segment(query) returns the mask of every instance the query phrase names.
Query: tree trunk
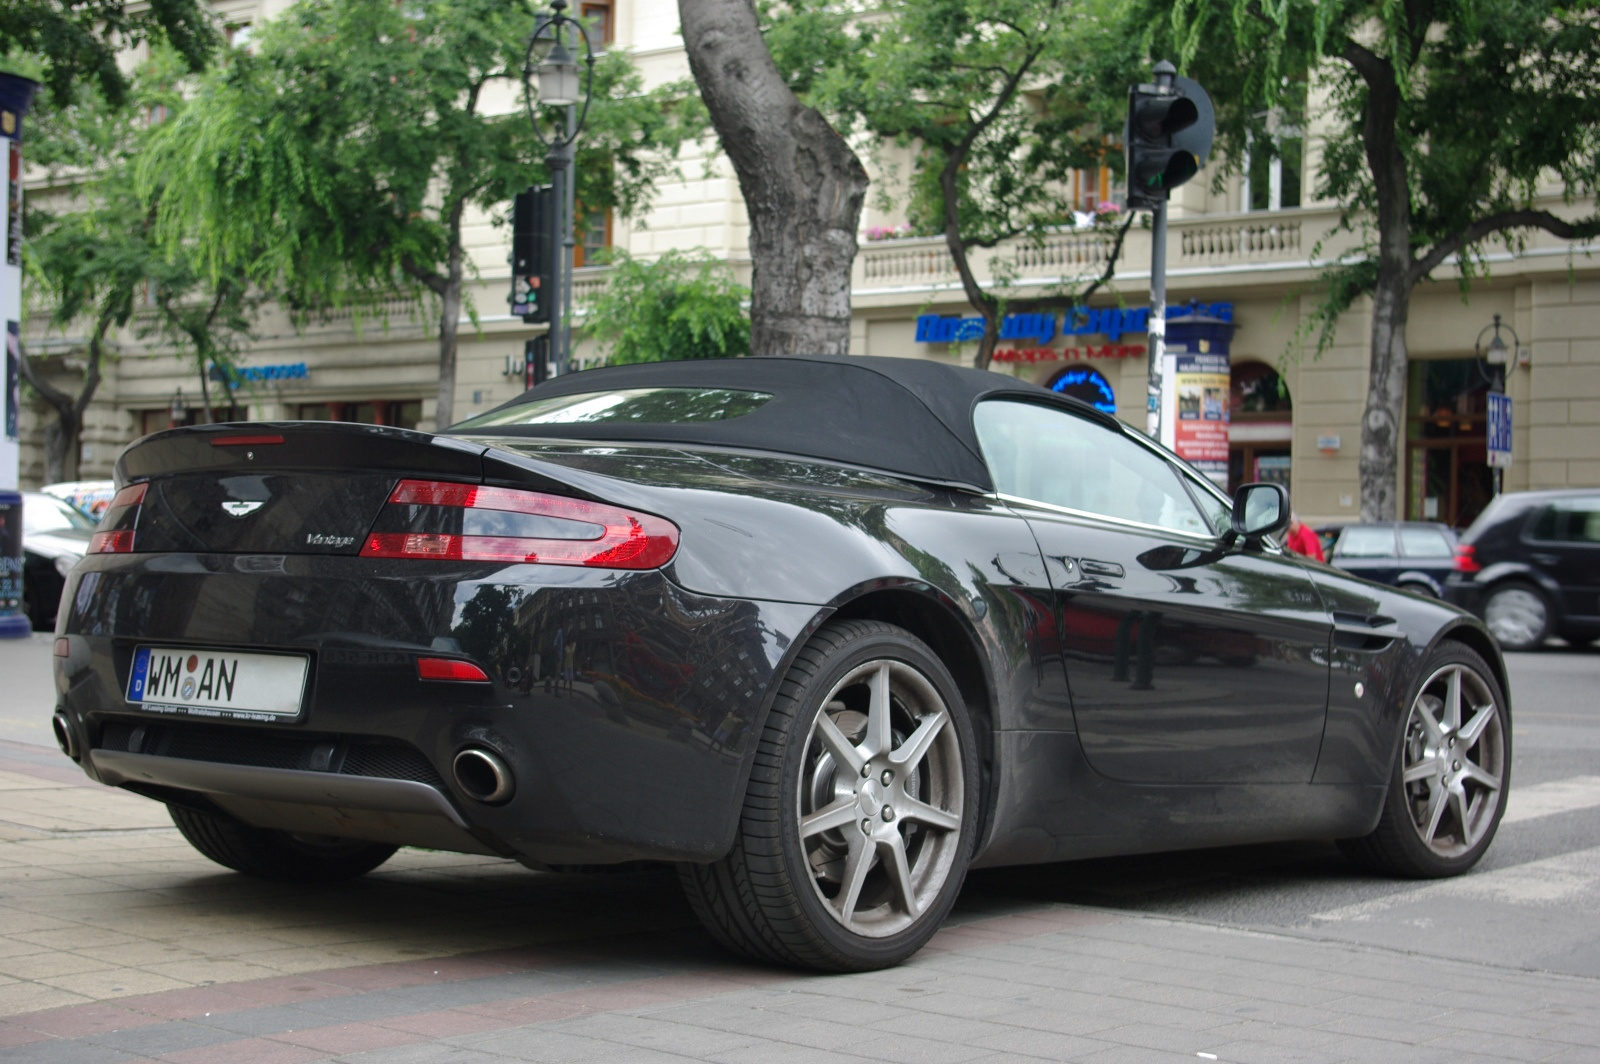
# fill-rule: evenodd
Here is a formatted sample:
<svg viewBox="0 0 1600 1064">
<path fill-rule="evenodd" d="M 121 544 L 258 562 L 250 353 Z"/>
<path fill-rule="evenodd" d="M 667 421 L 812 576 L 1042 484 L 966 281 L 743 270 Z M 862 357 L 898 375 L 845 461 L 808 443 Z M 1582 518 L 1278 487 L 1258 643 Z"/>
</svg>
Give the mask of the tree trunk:
<svg viewBox="0 0 1600 1064">
<path fill-rule="evenodd" d="M 448 273 L 439 295 L 441 300 L 439 348 L 439 377 L 435 431 L 442 431 L 456 420 L 453 409 L 456 386 L 457 350 L 460 315 L 463 303 L 463 250 L 459 240 L 453 237 L 448 259 Z"/>
<path fill-rule="evenodd" d="M 57 415 L 55 422 L 45 427 L 46 483 L 56 483 L 77 478 L 83 417 L 100 383 L 104 338 L 111 320 L 103 315 L 97 322 L 88 346 L 88 359 L 83 386 L 76 398 L 70 396 L 36 374 L 25 350 L 19 351 L 19 364 L 22 375 Z"/>
<path fill-rule="evenodd" d="M 752 0 L 679 0 L 680 22 L 690 66 L 724 149 L 736 171 L 751 223 L 750 246 L 753 264 L 751 351 L 757 355 L 849 353 L 851 269 L 857 249 L 856 234 L 868 177 L 856 154 L 816 110 L 803 106 L 786 84 L 762 38 Z"/>
<path fill-rule="evenodd" d="M 1404 275 L 1396 277 L 1380 266 L 1379 279 L 1373 295 L 1370 343 L 1369 386 L 1362 421 L 1359 468 L 1362 521 L 1384 522 L 1398 519 L 1397 461 L 1404 429 L 1404 397 L 1407 378 L 1408 355 L 1406 341 L 1410 282 Z"/>
</svg>

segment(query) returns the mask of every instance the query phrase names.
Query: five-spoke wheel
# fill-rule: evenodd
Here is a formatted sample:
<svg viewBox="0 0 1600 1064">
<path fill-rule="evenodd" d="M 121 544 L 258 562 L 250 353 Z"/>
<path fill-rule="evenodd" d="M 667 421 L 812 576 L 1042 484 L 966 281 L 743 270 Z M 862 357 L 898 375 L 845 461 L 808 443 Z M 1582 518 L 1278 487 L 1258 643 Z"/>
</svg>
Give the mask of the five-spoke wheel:
<svg viewBox="0 0 1600 1064">
<path fill-rule="evenodd" d="M 966 705 L 950 673 L 926 644 L 901 628 L 874 621 L 845 621 L 825 625 L 800 652 L 774 703 L 758 749 L 733 850 L 719 863 L 679 867 L 686 895 L 707 928 L 729 948 L 756 958 L 828 970 L 864 970 L 897 964 L 921 948 L 947 914 L 962 884 L 972 849 L 977 803 L 976 747 Z"/>
</svg>

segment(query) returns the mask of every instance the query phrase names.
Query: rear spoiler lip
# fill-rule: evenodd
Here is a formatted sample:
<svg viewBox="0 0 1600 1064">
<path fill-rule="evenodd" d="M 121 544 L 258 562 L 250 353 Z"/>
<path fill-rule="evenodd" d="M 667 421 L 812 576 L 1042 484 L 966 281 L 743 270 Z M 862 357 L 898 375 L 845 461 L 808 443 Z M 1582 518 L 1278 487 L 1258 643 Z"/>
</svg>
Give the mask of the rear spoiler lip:
<svg viewBox="0 0 1600 1064">
<path fill-rule="evenodd" d="M 623 506 L 638 500 L 638 493 L 627 483 L 451 435 L 356 423 L 317 421 L 266 421 L 221 423 L 164 430 L 133 441 L 116 459 L 114 474 L 118 490 L 128 483 L 187 473 L 344 472 L 385 472 L 400 478 L 451 480 L 546 491 Z M 258 446 L 212 446 L 211 439 L 242 435 L 281 435 L 285 442 Z"/>
</svg>

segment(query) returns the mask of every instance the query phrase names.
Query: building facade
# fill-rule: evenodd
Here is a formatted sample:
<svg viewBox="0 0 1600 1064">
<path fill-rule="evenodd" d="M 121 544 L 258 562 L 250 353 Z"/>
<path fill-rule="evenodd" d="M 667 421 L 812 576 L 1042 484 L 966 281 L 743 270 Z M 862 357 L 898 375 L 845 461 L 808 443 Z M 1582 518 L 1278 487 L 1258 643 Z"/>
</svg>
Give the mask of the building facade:
<svg viewBox="0 0 1600 1064">
<path fill-rule="evenodd" d="M 1342 318 L 1331 346 L 1317 356 L 1299 335 L 1316 301 L 1313 249 L 1326 261 L 1349 249 L 1333 233 L 1337 211 L 1302 194 L 1315 185 L 1318 146 L 1315 121 L 1285 159 L 1259 160 L 1215 191 L 1204 174 L 1175 195 L 1168 254 L 1168 298 L 1176 314 L 1225 325 L 1207 335 L 1206 350 L 1226 354 L 1226 384 L 1196 395 L 1193 408 L 1227 422 L 1212 444 L 1218 479 L 1284 481 L 1307 521 L 1355 520 L 1359 514 L 1358 451 L 1368 371 L 1369 317 L 1360 304 Z M 1405 516 L 1465 525 L 1495 490 L 1487 456 L 1487 395 L 1495 369 L 1479 358 L 1480 335 L 1499 314 L 1510 356 L 1503 372 L 1513 411 L 1513 457 L 1504 489 L 1600 484 L 1600 265 L 1591 252 L 1536 233 L 1521 251 L 1489 256 L 1490 272 L 1464 297 L 1447 270 L 1415 293 L 1410 317 L 1406 441 L 1398 457 Z M 361 320 L 344 313 L 299 329 L 281 314 L 260 318 L 237 387 L 211 381 L 211 406 L 217 418 L 346 420 L 433 428 L 438 359 L 435 309 L 397 303 Z M 1086 311 L 1059 310 L 1010 319 L 993 369 L 1085 397 L 1140 427 L 1144 423 L 1150 245 L 1148 228 L 1133 227 L 1111 283 Z M 851 353 L 967 362 L 974 351 L 961 320 L 971 316 L 941 239 L 865 239 L 904 222 L 892 211 L 867 209 L 854 274 Z M 709 142 L 683 157 L 679 179 L 662 184 L 643 217 L 592 219 L 581 241 L 589 253 L 608 243 L 644 258 L 673 249 L 705 248 L 748 276 L 748 226 L 733 169 Z M 129 329 L 88 414 L 78 476 L 106 476 L 121 446 L 144 433 L 204 419 L 198 366 L 140 342 Z M 485 215 L 469 225 L 468 242 L 478 276 L 469 293 L 477 321 L 462 321 L 455 417 L 487 410 L 523 391 L 523 343 L 543 329 L 506 314 L 508 230 Z M 1013 297 L 1035 298 L 1069 290 L 1103 271 L 1110 237 L 1086 226 L 1064 230 L 1037 246 L 1002 247 L 977 261 L 980 278 L 1006 273 Z M 657 84 L 688 76 L 674 5 L 630 0 L 587 0 L 578 7 Z M 29 328 L 29 347 L 69 384 L 82 339 Z M 232 0 L 216 7 L 241 47 L 252 27 L 285 6 L 282 0 Z M 23 483 L 36 485 L 44 475 L 42 437 L 47 411 L 41 404 L 24 423 Z M 1085 210 L 1115 195 L 1107 171 L 1080 173 L 1073 186 Z M 577 307 L 605 283 L 605 267 L 580 267 L 574 284 Z M 883 152 L 875 181 L 908 171 Z M 577 356 L 593 365 L 601 355 L 582 340 L 580 318 Z"/>
</svg>

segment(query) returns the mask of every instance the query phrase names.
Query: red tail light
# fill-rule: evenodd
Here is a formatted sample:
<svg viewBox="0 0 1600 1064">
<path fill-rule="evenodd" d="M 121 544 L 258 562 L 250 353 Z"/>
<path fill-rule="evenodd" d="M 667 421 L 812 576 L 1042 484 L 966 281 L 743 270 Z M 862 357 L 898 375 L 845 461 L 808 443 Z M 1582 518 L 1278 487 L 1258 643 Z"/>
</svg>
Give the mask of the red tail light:
<svg viewBox="0 0 1600 1064">
<path fill-rule="evenodd" d="M 470 682 L 489 682 L 489 677 L 480 667 L 470 662 L 453 659 L 425 657 L 417 659 L 418 678 L 422 680 Z"/>
<path fill-rule="evenodd" d="M 285 443 L 283 435 L 231 435 L 211 437 L 210 442 L 212 446 L 261 446 L 281 444 Z"/>
<path fill-rule="evenodd" d="M 101 518 L 99 529 L 91 537 L 87 552 L 92 554 L 107 553 L 129 553 L 133 551 L 138 511 L 146 495 L 147 483 L 129 484 L 117 492 Z"/>
<path fill-rule="evenodd" d="M 429 530 L 439 524 L 428 521 L 426 511 L 415 511 L 398 523 L 411 525 L 416 530 L 383 530 L 382 526 L 396 523 L 381 517 L 378 530 L 369 534 L 361 552 L 363 557 L 536 563 L 641 570 L 661 567 L 672 558 L 678 544 L 679 528 L 663 518 L 588 501 L 530 491 L 456 483 L 407 480 L 399 483 L 388 500 L 390 507 L 408 506 L 467 511 L 492 511 L 573 522 L 596 528 L 598 533 L 581 538 L 531 536 L 479 535 Z"/>
<path fill-rule="evenodd" d="M 134 532 L 130 530 L 95 532 L 91 537 L 87 553 L 130 553 L 133 549 Z"/>
<path fill-rule="evenodd" d="M 1466 574 L 1473 574 L 1481 571 L 1483 567 L 1475 558 L 1475 548 L 1471 545 L 1458 545 L 1455 550 L 1454 562 L 1453 567 L 1455 571 Z"/>
</svg>

